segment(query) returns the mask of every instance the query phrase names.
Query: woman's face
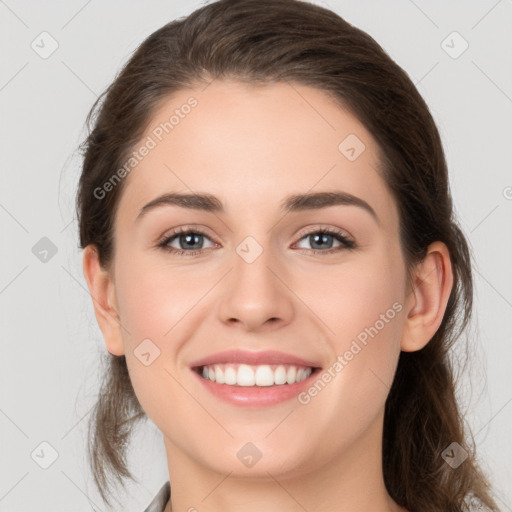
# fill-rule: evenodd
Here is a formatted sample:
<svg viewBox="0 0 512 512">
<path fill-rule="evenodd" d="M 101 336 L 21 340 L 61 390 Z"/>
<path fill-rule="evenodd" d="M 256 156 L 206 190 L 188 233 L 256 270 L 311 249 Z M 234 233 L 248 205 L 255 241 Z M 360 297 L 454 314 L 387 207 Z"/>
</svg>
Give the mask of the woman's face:
<svg viewBox="0 0 512 512">
<path fill-rule="evenodd" d="M 384 406 L 394 375 L 402 341 L 406 295 L 405 266 L 399 242 L 399 221 L 396 205 L 378 171 L 377 143 L 357 119 L 334 104 L 324 92 L 310 87 L 280 83 L 258 88 L 232 81 L 214 81 L 205 89 L 188 89 L 175 94 L 158 110 L 136 150 L 139 158 L 126 177 L 115 221 L 115 256 L 112 274 L 115 305 L 122 327 L 108 342 L 110 352 L 125 355 L 135 393 L 148 416 L 163 433 L 168 459 L 186 461 L 232 476 L 302 475 L 342 457 L 358 462 L 379 453 Z M 195 369 L 204 358 L 235 349 L 261 357 L 247 360 L 232 354 L 218 356 L 220 378 L 236 384 L 207 381 Z M 293 385 L 302 366 L 317 369 L 307 379 Z M 145 207 L 166 194 L 192 195 L 180 205 L 169 197 Z M 273 359 L 266 351 L 280 352 L 282 359 Z M 193 233 L 176 235 L 176 229 Z M 250 385 L 253 378 L 263 385 Z M 215 374 L 214 365 L 205 372 Z"/>
</svg>

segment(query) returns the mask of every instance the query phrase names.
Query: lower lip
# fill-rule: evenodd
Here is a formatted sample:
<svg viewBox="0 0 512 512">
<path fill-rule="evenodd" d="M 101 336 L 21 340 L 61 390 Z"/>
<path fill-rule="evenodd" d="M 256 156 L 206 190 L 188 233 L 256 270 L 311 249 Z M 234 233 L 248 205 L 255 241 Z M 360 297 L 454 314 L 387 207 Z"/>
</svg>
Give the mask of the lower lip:
<svg viewBox="0 0 512 512">
<path fill-rule="evenodd" d="M 292 384 L 288 384 L 268 386 L 241 386 L 222 384 L 203 378 L 197 371 L 193 370 L 192 371 L 205 387 L 209 391 L 218 398 L 235 405 L 242 406 L 251 406 L 262 407 L 275 405 L 297 397 L 303 390 L 311 385 L 312 380 L 321 370 L 316 368 L 306 380 Z"/>
</svg>

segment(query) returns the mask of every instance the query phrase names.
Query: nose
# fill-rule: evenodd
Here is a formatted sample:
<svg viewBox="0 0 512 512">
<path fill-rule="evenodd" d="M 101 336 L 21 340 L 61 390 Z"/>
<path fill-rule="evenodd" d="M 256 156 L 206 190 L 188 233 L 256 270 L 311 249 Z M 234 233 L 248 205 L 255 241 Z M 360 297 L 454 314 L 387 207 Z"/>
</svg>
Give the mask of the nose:
<svg viewBox="0 0 512 512">
<path fill-rule="evenodd" d="M 234 255 L 232 269 L 223 281 L 220 293 L 222 297 L 219 310 L 220 319 L 223 323 L 234 324 L 247 331 L 263 331 L 283 326 L 291 322 L 294 314 L 293 301 L 294 294 L 286 284 L 286 272 L 277 259 L 272 257 L 271 251 L 266 247 L 253 262 L 241 252 Z"/>
</svg>

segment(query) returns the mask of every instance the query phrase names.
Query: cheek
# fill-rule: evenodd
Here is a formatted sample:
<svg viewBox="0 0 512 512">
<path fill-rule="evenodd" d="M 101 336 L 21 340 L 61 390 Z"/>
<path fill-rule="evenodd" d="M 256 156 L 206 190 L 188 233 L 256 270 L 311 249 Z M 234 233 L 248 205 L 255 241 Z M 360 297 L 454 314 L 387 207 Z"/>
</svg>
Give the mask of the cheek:
<svg viewBox="0 0 512 512">
<path fill-rule="evenodd" d="M 210 286 L 211 278 L 197 267 L 197 270 L 185 272 L 176 267 L 158 266 L 146 258 L 135 256 L 128 261 L 120 262 L 116 271 L 118 302 L 121 318 L 129 333 L 124 332 L 123 337 L 131 344 L 139 343 L 143 338 L 150 338 L 163 350 L 166 344 L 173 337 L 175 327 L 181 331 L 183 327 L 183 319 L 194 310 L 195 315 L 202 306 L 200 299 L 207 291 Z"/>
<path fill-rule="evenodd" d="M 119 312 L 124 329 L 122 333 L 127 365 L 134 391 L 147 416 L 158 425 L 165 425 L 169 418 L 179 410 L 181 416 L 185 417 L 193 412 L 193 402 L 177 381 L 181 380 L 176 359 L 182 344 L 192 335 L 193 330 L 187 321 L 201 308 L 201 302 L 191 309 L 205 292 L 190 284 L 181 272 L 154 266 L 141 256 L 140 260 L 134 255 L 128 260 L 116 262 L 116 272 Z"/>
<path fill-rule="evenodd" d="M 117 300 L 123 329 L 122 334 L 126 357 L 126 361 L 134 389 L 139 401 L 149 417 L 158 424 L 172 411 L 165 408 L 161 404 L 177 404 L 184 409 L 183 414 L 187 414 L 191 399 L 173 377 L 180 379 L 178 374 L 181 368 L 179 359 L 181 348 L 193 335 L 198 326 L 197 318 L 204 318 L 208 313 L 208 302 L 202 299 L 215 282 L 211 272 L 201 271 L 198 265 L 197 270 L 185 272 L 169 266 L 156 265 L 144 256 L 134 254 L 129 258 L 116 260 L 116 282 Z"/>
<path fill-rule="evenodd" d="M 293 288 L 305 303 L 316 315 L 318 319 L 326 328 L 326 332 L 338 351 L 344 351 L 348 343 L 363 333 L 359 338 L 364 340 L 365 329 L 375 325 L 379 331 L 388 333 L 397 327 L 396 313 L 403 301 L 404 273 L 400 260 L 392 261 L 392 257 L 384 254 L 380 256 L 377 252 L 363 256 L 357 256 L 339 266 L 332 265 L 318 268 L 314 274 L 314 278 L 302 276 L 293 283 Z"/>
<path fill-rule="evenodd" d="M 383 404 L 391 385 L 398 360 L 403 326 L 404 304 L 405 269 L 399 255 L 391 250 L 356 258 L 345 266 L 326 268 L 315 275 L 315 286 L 303 286 L 297 295 L 307 298 L 303 301 L 319 316 L 318 324 L 326 327 L 321 327 L 329 341 L 334 363 L 339 355 L 341 364 L 331 370 L 336 375 L 335 382 L 331 389 L 339 397 L 344 396 L 344 400 L 362 414 L 373 414 L 362 407 L 374 404 L 373 412 Z"/>
</svg>

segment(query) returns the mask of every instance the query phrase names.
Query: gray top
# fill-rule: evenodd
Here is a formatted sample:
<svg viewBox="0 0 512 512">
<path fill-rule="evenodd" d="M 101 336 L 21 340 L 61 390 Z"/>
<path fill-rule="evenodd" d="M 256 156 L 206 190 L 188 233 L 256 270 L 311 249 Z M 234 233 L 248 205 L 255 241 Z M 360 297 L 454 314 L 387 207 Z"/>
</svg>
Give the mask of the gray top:
<svg viewBox="0 0 512 512">
<path fill-rule="evenodd" d="M 144 512 L 164 512 L 164 510 L 170 497 L 170 483 L 168 480 L 161 488 L 155 496 Z"/>
</svg>

